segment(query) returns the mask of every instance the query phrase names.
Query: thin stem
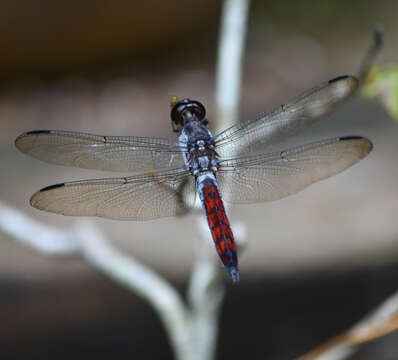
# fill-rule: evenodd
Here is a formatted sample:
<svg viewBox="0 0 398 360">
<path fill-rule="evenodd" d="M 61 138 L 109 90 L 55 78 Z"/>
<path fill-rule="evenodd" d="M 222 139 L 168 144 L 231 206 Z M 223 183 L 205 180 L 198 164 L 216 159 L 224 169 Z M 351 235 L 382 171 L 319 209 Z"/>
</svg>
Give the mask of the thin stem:
<svg viewBox="0 0 398 360">
<path fill-rule="evenodd" d="M 337 337 L 332 339 L 315 349 L 299 358 L 298 360 L 343 360 L 348 358 L 359 349 L 362 344 L 387 334 L 398 329 L 398 291 L 387 299 L 369 314 L 347 331 Z"/>
<path fill-rule="evenodd" d="M 198 251 L 198 258 L 194 265 L 188 289 L 188 303 L 190 311 L 190 330 L 192 339 L 195 343 L 195 347 L 197 352 L 197 359 L 205 359 L 210 360 L 215 358 L 219 320 L 219 313 L 225 293 L 225 283 L 221 271 L 223 270 L 216 260 L 213 252 L 208 243 L 208 232 L 207 225 L 202 217 L 199 220 L 199 227 L 203 228 L 203 232 L 207 231 L 206 235 L 202 237 L 201 247 Z"/>
<path fill-rule="evenodd" d="M 40 252 L 53 255 L 58 254 L 81 254 L 88 263 L 105 275 L 149 302 L 157 312 L 165 327 L 177 359 L 191 359 L 188 355 L 192 353 L 192 348 L 187 330 L 187 326 L 189 319 L 188 309 L 178 293 L 168 282 L 150 269 L 133 258 L 123 254 L 111 245 L 102 233 L 95 228 L 93 224 L 86 221 L 80 221 L 70 230 L 61 230 L 35 221 L 17 210 L 0 202 L 0 229 L 16 240 L 35 249 Z"/>
<path fill-rule="evenodd" d="M 225 0 L 222 13 L 216 78 L 216 114 L 215 124 L 216 130 L 227 127 L 236 122 L 238 113 L 241 79 L 242 60 L 249 4 L 249 0 Z M 190 307 L 190 324 L 189 328 L 192 341 L 192 346 L 197 355 L 198 360 L 210 360 L 215 358 L 218 328 L 219 328 L 219 314 L 225 292 L 225 286 L 220 271 L 222 270 L 220 264 L 216 263 L 214 257 L 207 253 L 205 245 L 200 250 L 197 261 L 193 269 L 188 292 L 188 300 Z M 198 227 L 204 245 L 208 240 L 210 235 L 207 223 L 204 218 L 199 218 Z"/>
<path fill-rule="evenodd" d="M 175 289 L 166 281 L 148 267 L 140 263 L 131 256 L 127 256 L 120 252 L 109 243 L 102 234 L 90 223 L 86 221 L 79 221 L 75 227 L 76 231 L 79 235 L 81 247 L 81 253 L 88 263 L 116 282 L 145 299 L 155 308 L 165 327 L 170 340 L 176 354 L 184 354 L 184 359 L 186 351 L 182 351 L 186 347 L 185 330 L 185 326 L 187 315 L 187 310 L 183 301 Z"/>
<path fill-rule="evenodd" d="M 359 78 L 362 84 L 365 81 L 370 69 L 373 64 L 376 57 L 380 52 L 382 48 L 383 44 L 383 30 L 382 26 L 378 24 L 379 25 L 375 25 L 373 33 L 373 41 L 370 47 L 364 57 L 360 66 L 359 73 Z"/>
<path fill-rule="evenodd" d="M 224 3 L 221 23 L 221 27 L 218 52 L 218 57 L 216 79 L 216 130 L 220 130 L 234 124 L 237 120 L 240 94 L 241 82 L 242 59 L 243 57 L 244 43 L 246 35 L 248 12 L 250 0 L 226 0 Z"/>
<path fill-rule="evenodd" d="M 69 231 L 62 231 L 56 228 L 50 227 L 32 219 L 18 210 L 0 202 L 0 230 L 7 234 L 19 242 L 26 246 L 29 246 L 41 252 L 49 255 L 64 254 L 71 254 L 79 252 L 79 245 L 73 232 Z"/>
</svg>

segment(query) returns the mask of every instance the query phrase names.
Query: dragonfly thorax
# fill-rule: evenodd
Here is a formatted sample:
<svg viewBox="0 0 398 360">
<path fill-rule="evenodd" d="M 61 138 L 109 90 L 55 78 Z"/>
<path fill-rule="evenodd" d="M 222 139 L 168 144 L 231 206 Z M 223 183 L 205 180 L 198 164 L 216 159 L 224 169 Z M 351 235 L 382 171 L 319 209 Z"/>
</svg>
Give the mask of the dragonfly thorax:
<svg viewBox="0 0 398 360">
<path fill-rule="evenodd" d="M 198 122 L 188 122 L 183 128 L 179 137 L 179 144 L 186 149 L 183 153 L 185 164 L 190 170 L 195 177 L 205 172 L 210 172 L 214 173 L 217 171 L 218 167 L 216 156 L 217 156 L 214 146 L 214 140 L 209 130 L 205 126 Z"/>
</svg>

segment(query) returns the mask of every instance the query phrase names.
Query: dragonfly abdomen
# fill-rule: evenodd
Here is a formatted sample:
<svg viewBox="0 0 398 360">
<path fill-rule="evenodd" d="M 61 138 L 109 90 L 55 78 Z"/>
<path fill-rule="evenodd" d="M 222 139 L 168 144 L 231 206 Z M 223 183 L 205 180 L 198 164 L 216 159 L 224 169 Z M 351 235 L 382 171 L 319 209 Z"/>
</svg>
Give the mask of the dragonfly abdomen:
<svg viewBox="0 0 398 360">
<path fill-rule="evenodd" d="M 213 174 L 209 173 L 204 175 L 200 175 L 197 181 L 199 194 L 204 208 L 208 223 L 217 252 L 223 264 L 234 281 L 239 281 L 238 259 L 236 246 L 233 235 L 218 188 L 216 180 Z"/>
</svg>

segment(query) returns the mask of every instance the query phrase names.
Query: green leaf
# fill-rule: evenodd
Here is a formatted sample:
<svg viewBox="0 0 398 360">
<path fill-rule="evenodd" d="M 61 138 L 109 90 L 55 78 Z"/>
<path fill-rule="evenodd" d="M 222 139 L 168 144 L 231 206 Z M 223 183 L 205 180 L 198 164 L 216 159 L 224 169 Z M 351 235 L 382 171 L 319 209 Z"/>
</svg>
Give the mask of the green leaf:
<svg viewBox="0 0 398 360">
<path fill-rule="evenodd" d="M 375 66 L 371 66 L 364 78 L 364 82 L 362 90 L 362 95 L 368 99 L 377 98 L 386 109 L 391 116 L 398 122 L 398 66 L 394 65 L 391 65 L 383 68 Z"/>
</svg>

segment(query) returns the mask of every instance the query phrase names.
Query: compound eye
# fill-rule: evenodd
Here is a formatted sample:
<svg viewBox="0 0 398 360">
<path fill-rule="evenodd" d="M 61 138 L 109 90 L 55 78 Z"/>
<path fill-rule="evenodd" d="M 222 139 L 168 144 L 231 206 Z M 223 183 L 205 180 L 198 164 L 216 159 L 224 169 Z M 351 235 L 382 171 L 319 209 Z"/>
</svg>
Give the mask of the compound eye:
<svg viewBox="0 0 398 360">
<path fill-rule="evenodd" d="M 189 99 L 184 99 L 179 101 L 172 107 L 171 114 L 171 119 L 174 124 L 179 128 L 182 128 L 184 124 L 184 120 L 182 116 L 186 106 L 190 101 Z"/>
<path fill-rule="evenodd" d="M 201 121 L 205 118 L 206 112 L 206 111 L 204 107 L 200 102 L 196 101 L 191 101 L 190 104 L 188 104 L 190 112 L 196 115 L 197 119 L 200 121 Z"/>
<path fill-rule="evenodd" d="M 171 113 L 171 120 L 178 128 L 182 128 L 185 124 L 185 120 L 187 119 L 187 114 L 188 112 L 196 118 L 196 120 L 202 121 L 205 117 L 206 113 L 204 106 L 200 102 L 191 100 L 187 98 L 177 102 L 172 108 Z"/>
</svg>

